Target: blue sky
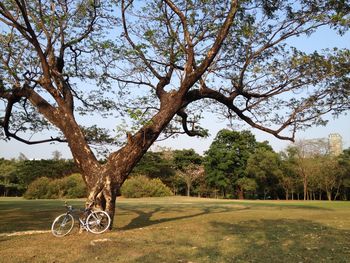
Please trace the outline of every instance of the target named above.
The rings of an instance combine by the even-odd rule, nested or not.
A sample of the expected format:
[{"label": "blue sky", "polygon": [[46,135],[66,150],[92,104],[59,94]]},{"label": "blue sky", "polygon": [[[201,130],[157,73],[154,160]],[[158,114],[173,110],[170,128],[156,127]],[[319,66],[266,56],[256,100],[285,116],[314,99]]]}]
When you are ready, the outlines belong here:
[{"label": "blue sky", "polygon": [[[21,152],[31,159],[48,159],[52,157],[52,152],[57,150],[62,153],[64,158],[71,158],[70,151],[66,144],[52,144],[26,145],[22,143],[12,140],[9,142],[0,141],[0,158],[17,158]],[[192,148],[201,154],[209,148],[210,144],[218,131],[228,126],[225,122],[221,122],[216,118],[211,116],[203,121],[203,126],[208,129],[211,136],[205,139],[195,138],[189,137],[184,135],[155,144],[151,149],[155,150],[157,145],[177,149],[185,149]],[[315,34],[308,38],[295,38],[290,41],[293,45],[307,52],[311,52],[322,49],[335,47],[342,48],[349,48],[350,38],[350,32],[342,37],[327,29],[322,29]],[[321,127],[314,127],[304,131],[299,131],[296,136],[297,139],[327,138],[330,133],[338,133],[343,137],[343,149],[350,147],[350,115],[344,115],[334,120],[332,116],[328,116],[329,121],[328,125]],[[251,131],[255,134],[258,141],[268,140],[276,151],[282,151],[290,142],[286,141],[282,141],[268,134],[251,129]]]}]

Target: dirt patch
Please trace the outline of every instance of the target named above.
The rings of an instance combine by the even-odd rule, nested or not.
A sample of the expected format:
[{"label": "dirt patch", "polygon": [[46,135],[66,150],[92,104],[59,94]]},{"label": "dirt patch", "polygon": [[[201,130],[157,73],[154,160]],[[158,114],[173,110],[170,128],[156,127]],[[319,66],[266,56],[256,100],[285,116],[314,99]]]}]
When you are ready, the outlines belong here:
[{"label": "dirt patch", "polygon": [[38,234],[49,233],[52,231],[48,230],[33,230],[31,231],[24,231],[8,233],[1,233],[0,236],[18,236],[31,235]]},{"label": "dirt patch", "polygon": [[98,243],[102,243],[107,242],[113,241],[112,240],[108,238],[103,238],[105,239],[97,239],[90,241],[90,245],[94,246]]}]

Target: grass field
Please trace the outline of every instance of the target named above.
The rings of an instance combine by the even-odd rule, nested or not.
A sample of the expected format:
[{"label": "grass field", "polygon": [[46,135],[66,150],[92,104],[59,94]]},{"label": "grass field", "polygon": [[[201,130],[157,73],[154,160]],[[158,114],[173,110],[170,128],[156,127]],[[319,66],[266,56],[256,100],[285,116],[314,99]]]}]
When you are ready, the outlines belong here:
[{"label": "grass field", "polygon": [[[203,199],[179,197],[169,198],[127,199],[117,199],[117,209],[113,231],[100,235],[85,233],[78,234],[78,228],[65,238],[57,238],[48,233],[27,234],[21,231],[35,230],[48,231],[55,216],[64,212],[63,200],[37,200],[29,201],[18,198],[0,198],[0,262],[161,262],[320,262],[350,262],[350,202],[254,201],[246,201]],[[69,200],[73,205],[82,206],[83,200]],[[22,235],[8,235],[19,231]]]}]

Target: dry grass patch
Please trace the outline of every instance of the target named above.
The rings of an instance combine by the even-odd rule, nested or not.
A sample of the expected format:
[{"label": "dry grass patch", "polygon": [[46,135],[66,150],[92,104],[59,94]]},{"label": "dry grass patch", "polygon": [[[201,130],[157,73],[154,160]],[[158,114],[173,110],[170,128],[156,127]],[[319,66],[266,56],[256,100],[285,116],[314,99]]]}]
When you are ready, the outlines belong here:
[{"label": "dry grass patch", "polygon": [[[0,248],[3,262],[94,262],[98,260],[102,262],[346,262],[350,255],[350,203],[326,202],[277,202],[249,201],[245,202],[221,200],[171,197],[171,198],[129,199],[118,199],[114,230],[102,235],[95,235],[87,233],[80,234],[76,232],[64,238],[55,238],[50,233],[25,236],[0,236]],[[62,212],[62,201],[43,201],[47,205],[35,226],[42,226],[40,230],[47,230],[54,217],[50,215]],[[25,231],[33,223],[28,215],[29,207],[39,205],[33,201],[27,201],[25,209],[13,201],[11,207],[19,207],[15,214],[21,219],[21,211],[24,211],[23,224]],[[5,210],[2,205],[3,199],[0,199],[1,227],[5,221],[10,225],[14,222],[6,220],[14,216],[14,211]]]}]

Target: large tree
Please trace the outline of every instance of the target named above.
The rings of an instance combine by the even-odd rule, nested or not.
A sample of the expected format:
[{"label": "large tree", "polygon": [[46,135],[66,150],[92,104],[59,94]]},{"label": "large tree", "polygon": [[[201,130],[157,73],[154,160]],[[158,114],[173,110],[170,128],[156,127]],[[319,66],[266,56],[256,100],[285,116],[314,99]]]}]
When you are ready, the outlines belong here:
[{"label": "large tree", "polygon": [[206,153],[206,158],[205,167],[209,184],[221,190],[225,196],[228,191],[236,192],[240,199],[244,199],[244,190],[254,190],[252,186],[256,184],[252,182],[252,178],[248,178],[247,163],[252,154],[256,152],[256,149],[268,147],[266,143],[261,143],[257,142],[254,135],[249,131],[243,131],[241,132],[224,129],[219,131],[209,149]]},{"label": "large tree", "polygon": [[318,187],[320,180],[316,177],[319,173],[320,167],[319,163],[317,163],[316,158],[322,157],[326,156],[329,152],[328,142],[323,139],[316,139],[308,140],[302,139],[304,140],[298,140],[295,144],[291,145],[286,149],[287,161],[298,176],[301,181],[303,186],[304,200],[311,199],[310,192],[314,192]]},{"label": "large tree", "polygon": [[[3,138],[17,140],[30,144],[49,142],[66,142],[71,150],[74,160],[81,170],[89,191],[88,200],[98,204],[112,215],[115,209],[116,194],[137,162],[160,135],[165,136],[183,132],[191,136],[202,136],[207,132],[198,126],[198,122],[207,110],[214,110],[222,116],[239,119],[256,128],[272,134],[281,139],[293,139],[296,129],[310,125],[323,123],[322,114],[332,111],[337,114],[349,108],[349,50],[336,50],[306,54],[288,45],[288,38],[311,35],[321,27],[331,28],[342,34],[349,28],[349,1],[309,0],[288,1],[282,0],[199,0],[113,1],[81,0],[77,1],[55,0],[2,0],[0,4],[0,47],[0,96],[2,103],[0,122]],[[91,113],[99,112],[107,118],[110,114],[119,120],[130,115],[131,121],[125,121],[128,138],[118,149],[109,153],[106,163],[99,163],[91,146],[103,141],[109,144],[116,143],[115,137],[107,134],[105,128],[100,126],[83,127],[79,113],[89,117]],[[30,140],[29,131],[42,133],[46,129],[58,131],[56,135],[34,141]],[[117,125],[121,123],[112,118]]]},{"label": "large tree", "polygon": [[[249,157],[246,170],[248,174],[251,178],[255,179],[258,185],[258,194],[262,194],[262,195],[265,200],[268,194],[271,198],[278,199],[278,192],[279,182],[283,180],[282,162],[278,154],[274,152],[271,148],[265,147],[260,147]],[[286,195],[288,200],[288,192]]]}]

